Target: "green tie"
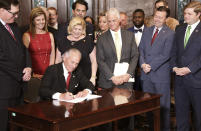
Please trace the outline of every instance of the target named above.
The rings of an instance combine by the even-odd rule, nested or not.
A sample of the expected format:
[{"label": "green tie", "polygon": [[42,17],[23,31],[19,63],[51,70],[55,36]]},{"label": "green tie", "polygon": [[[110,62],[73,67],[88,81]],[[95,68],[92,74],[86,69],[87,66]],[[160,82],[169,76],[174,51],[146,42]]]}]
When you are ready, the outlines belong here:
[{"label": "green tie", "polygon": [[184,49],[186,47],[188,40],[190,36],[190,32],[191,26],[188,26],[187,30],[184,41]]}]

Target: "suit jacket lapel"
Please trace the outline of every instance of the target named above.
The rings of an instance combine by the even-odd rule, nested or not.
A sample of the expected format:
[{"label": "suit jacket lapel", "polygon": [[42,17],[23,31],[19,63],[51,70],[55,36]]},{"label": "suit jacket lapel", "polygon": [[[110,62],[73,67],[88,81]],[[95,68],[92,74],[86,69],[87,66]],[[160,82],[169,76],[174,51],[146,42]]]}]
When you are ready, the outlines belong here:
[{"label": "suit jacket lapel", "polygon": [[[150,27],[152,28],[148,28],[149,33],[147,34],[151,34],[147,36],[147,39],[148,43],[146,44],[149,44],[145,46],[147,46],[149,51],[153,50],[152,49],[151,40],[152,42],[152,37],[154,29],[154,26]],[[153,44],[154,44],[154,43],[153,42]]]},{"label": "suit jacket lapel", "polygon": [[[189,48],[189,46],[191,43],[193,43],[192,41],[198,37],[200,37],[200,33],[199,33],[201,28],[201,21],[194,30],[190,36],[186,46],[185,48],[186,51]],[[184,37],[183,37],[184,38]],[[184,39],[183,39],[184,40]]]},{"label": "suit jacket lapel", "polygon": [[[11,24],[10,27],[14,35],[15,39],[10,35],[14,41],[18,43],[17,45],[19,45],[20,43],[19,43],[20,41],[18,36],[19,34],[17,34],[16,28],[14,28]],[[15,40],[16,39],[16,40]]]},{"label": "suit jacket lapel", "polygon": [[[166,31],[167,26],[166,28],[165,24],[159,32],[152,45],[152,47],[157,46],[157,43],[160,42],[159,40],[161,36],[163,36]],[[153,28],[153,30],[154,30],[154,29]],[[153,33],[153,32],[152,31],[152,33]]]},{"label": "suit jacket lapel", "polygon": [[60,63],[58,67],[58,75],[57,73],[59,81],[61,85],[60,85],[62,89],[65,89],[66,91],[66,83],[65,79],[64,74],[62,63]]},{"label": "suit jacket lapel", "polygon": [[[126,32],[122,30],[121,31],[122,44],[121,55],[121,59],[123,59],[123,54],[126,54],[126,49],[127,43],[126,36],[127,38],[126,33]],[[120,61],[121,61],[121,60],[120,59]]]},{"label": "suit jacket lapel", "polygon": [[8,36],[12,39],[14,40],[11,35],[2,23],[0,21],[0,28],[2,29],[3,33],[4,35],[4,33],[8,35],[6,36]]},{"label": "suit jacket lapel", "polygon": [[116,53],[117,55],[116,50],[113,38],[111,33],[109,29],[106,33],[107,33],[106,37],[107,35],[107,39],[108,43],[105,44],[109,44],[111,47],[112,51],[116,57],[117,60],[117,56]]},{"label": "suit jacket lapel", "polygon": [[74,85],[75,79],[75,75],[76,77],[74,70],[71,74],[71,78],[69,84],[69,91],[72,92],[74,91],[74,87],[75,83]]},{"label": "suit jacket lapel", "polygon": [[185,51],[184,46],[184,41],[185,35],[187,24],[186,25],[182,30],[180,33],[182,34],[180,34],[181,38],[180,36],[181,39],[178,41],[182,41],[179,43],[182,43],[178,45],[181,46],[179,48],[183,51],[181,52]]}]

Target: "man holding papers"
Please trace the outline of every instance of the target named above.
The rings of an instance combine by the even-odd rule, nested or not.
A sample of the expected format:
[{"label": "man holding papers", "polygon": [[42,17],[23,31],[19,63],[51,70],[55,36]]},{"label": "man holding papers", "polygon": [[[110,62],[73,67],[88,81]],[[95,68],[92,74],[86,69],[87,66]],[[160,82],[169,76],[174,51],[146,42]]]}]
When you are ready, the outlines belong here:
[{"label": "man holding papers", "polygon": [[[64,53],[62,57],[63,61],[62,63],[56,64],[48,67],[45,73],[41,83],[41,87],[39,92],[42,99],[52,99],[65,100],[69,100],[80,97],[85,97],[95,89],[93,85],[83,74],[81,70],[82,69],[77,68],[81,58],[81,54],[79,50],[75,49],[70,49]],[[85,89],[81,88],[79,87],[85,87]]]},{"label": "man holding papers", "polygon": [[106,13],[107,21],[108,19],[109,30],[100,36],[97,42],[97,61],[99,69],[99,79],[98,83],[101,88],[110,88],[114,86],[120,87],[120,88],[124,87],[128,87],[132,88],[132,83],[133,82],[129,82],[129,79],[132,81],[131,79],[134,75],[135,69],[138,59],[138,52],[133,33],[126,30],[122,30],[120,27],[120,17],[119,12],[116,8],[112,8]]}]

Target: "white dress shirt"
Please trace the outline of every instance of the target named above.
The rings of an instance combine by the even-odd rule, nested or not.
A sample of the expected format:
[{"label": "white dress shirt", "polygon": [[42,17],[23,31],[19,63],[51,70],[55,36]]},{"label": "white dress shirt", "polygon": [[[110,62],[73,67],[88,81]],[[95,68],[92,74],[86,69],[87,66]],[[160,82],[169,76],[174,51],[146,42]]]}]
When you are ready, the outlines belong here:
[{"label": "white dress shirt", "polygon": [[137,30],[141,29],[142,31],[142,32],[138,31],[137,33],[134,33],[135,37],[135,39],[137,47],[139,47],[139,45],[141,40],[143,29],[144,31],[144,25],[140,28],[138,28],[134,26],[134,30]]},{"label": "white dress shirt", "polygon": [[119,44],[120,43],[122,47],[122,39],[121,34],[121,30],[120,28],[117,32],[113,31],[110,29],[110,31],[112,35],[113,41],[115,41],[115,34],[113,33],[118,33],[118,35],[120,40]]},{"label": "white dress shirt", "polygon": [[[190,37],[192,33],[200,22],[200,20],[197,21],[197,22],[191,25],[188,25],[186,29],[185,35],[186,37],[186,33],[189,26],[191,26],[190,33]],[[185,36],[184,39],[185,41]]]}]

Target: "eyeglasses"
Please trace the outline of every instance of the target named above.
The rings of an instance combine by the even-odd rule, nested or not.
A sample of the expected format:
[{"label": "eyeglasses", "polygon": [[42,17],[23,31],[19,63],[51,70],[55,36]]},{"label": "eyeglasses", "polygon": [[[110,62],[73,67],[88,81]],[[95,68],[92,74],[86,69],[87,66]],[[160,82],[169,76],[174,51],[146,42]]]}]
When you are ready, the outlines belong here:
[{"label": "eyeglasses", "polygon": [[14,17],[19,15],[19,10],[18,12],[14,12],[14,13],[8,10],[7,9],[8,12],[14,16]]}]

